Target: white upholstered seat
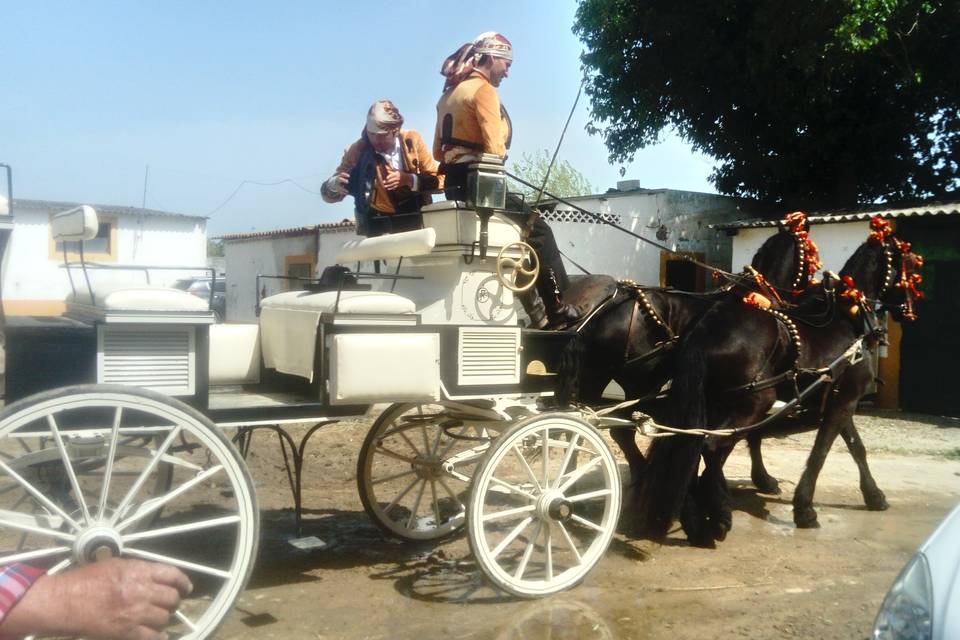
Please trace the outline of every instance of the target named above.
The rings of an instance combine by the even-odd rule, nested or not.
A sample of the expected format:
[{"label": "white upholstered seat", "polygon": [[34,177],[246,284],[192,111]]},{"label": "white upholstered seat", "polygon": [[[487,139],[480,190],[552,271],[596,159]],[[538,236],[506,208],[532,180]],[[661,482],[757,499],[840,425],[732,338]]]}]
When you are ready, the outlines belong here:
[{"label": "white upholstered seat", "polygon": [[146,285],[132,286],[116,283],[106,283],[93,286],[93,302],[85,287],[78,287],[78,291],[67,298],[69,302],[88,305],[92,304],[107,311],[179,312],[200,312],[209,311],[208,301],[185,291],[172,288]]},{"label": "white upholstered seat", "polygon": [[292,291],[278,294],[265,298],[260,303],[261,309],[286,309],[327,313],[335,312],[350,314],[396,314],[415,313],[415,304],[408,299],[392,293],[379,291],[342,291],[337,305],[337,291],[331,291],[316,293],[305,291]]}]

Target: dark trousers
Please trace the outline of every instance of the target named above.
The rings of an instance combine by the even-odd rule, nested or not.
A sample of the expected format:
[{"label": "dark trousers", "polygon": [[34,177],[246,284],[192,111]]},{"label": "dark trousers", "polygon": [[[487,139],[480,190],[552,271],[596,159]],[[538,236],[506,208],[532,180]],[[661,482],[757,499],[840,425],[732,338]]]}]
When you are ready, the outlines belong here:
[{"label": "dark trousers", "polygon": [[[569,285],[569,279],[559,250],[551,228],[540,216],[536,216],[526,242],[536,251],[541,267],[536,287],[548,308]],[[467,200],[466,189],[467,165],[447,165],[446,170],[445,195],[448,200]],[[512,221],[525,229],[532,209],[523,199],[515,194],[507,194],[507,210],[503,214]]]}]

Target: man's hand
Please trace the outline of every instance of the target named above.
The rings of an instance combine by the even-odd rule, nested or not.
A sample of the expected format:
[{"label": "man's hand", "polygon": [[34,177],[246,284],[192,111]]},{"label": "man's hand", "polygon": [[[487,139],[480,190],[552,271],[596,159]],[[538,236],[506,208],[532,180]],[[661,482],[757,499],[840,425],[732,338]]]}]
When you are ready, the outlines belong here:
[{"label": "man's hand", "polygon": [[387,174],[384,180],[384,185],[386,189],[391,191],[401,187],[407,187],[412,188],[414,184],[414,178],[413,174],[395,170],[390,167],[387,167]]},{"label": "man's hand", "polygon": [[167,637],[164,630],[182,600],[193,588],[189,578],[176,567],[138,560],[112,558],[57,575],[41,577],[10,613],[0,629],[5,634],[62,635],[124,640],[161,640]]},{"label": "man's hand", "polygon": [[349,174],[345,172],[340,172],[335,175],[336,181],[336,191],[337,195],[346,195],[349,181]]}]

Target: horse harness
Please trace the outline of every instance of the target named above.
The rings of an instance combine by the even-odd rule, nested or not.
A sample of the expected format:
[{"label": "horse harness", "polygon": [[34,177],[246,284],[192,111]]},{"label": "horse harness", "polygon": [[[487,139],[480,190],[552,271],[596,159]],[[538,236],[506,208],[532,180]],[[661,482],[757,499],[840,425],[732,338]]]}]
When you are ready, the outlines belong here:
[{"label": "horse harness", "polygon": [[[676,346],[680,338],[663,319],[653,306],[646,294],[644,287],[632,280],[626,279],[618,283],[632,293],[634,301],[625,339],[624,352],[624,366],[649,361],[664,354]],[[666,339],[656,343],[653,349],[639,355],[631,355],[631,334],[638,317],[641,313],[650,321],[666,333]]]}]

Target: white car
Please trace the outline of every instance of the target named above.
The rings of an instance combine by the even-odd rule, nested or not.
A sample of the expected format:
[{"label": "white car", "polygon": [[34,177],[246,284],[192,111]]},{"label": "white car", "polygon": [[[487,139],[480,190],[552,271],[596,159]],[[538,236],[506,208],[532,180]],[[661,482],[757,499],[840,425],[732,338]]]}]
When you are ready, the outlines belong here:
[{"label": "white car", "polygon": [[878,640],[947,640],[960,637],[960,506],[957,506],[945,519],[921,546],[899,575],[888,592],[877,616],[872,637]]}]

